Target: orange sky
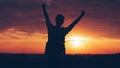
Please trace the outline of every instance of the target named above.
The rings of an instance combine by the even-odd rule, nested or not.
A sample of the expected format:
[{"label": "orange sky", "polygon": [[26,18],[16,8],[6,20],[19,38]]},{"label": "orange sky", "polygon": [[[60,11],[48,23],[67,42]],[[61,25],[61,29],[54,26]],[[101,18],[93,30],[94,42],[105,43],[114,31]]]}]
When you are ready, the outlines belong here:
[{"label": "orange sky", "polygon": [[[65,42],[66,52],[68,54],[89,54],[87,53],[94,54],[105,54],[118,53],[120,52],[120,48],[119,43],[120,45],[120,40],[118,39],[114,39],[100,38],[96,38],[85,36],[87,37],[83,36],[82,36],[73,30],[71,33],[66,36],[66,44]],[[0,42],[0,53],[27,53],[25,54],[30,53],[41,53],[43,54],[45,49],[45,45],[47,40],[47,34],[40,34],[39,32],[35,32],[32,36],[24,36],[23,38],[22,35],[17,34],[19,35],[16,34],[19,33],[23,33],[21,32],[17,32],[13,34],[12,33],[10,34],[10,32],[14,31],[14,29],[9,30],[6,32],[9,32],[10,35],[13,35],[13,36],[16,35],[16,37],[19,36],[21,36],[22,38],[20,39],[15,39],[7,37],[8,38],[3,37],[5,38],[3,41],[3,38]],[[74,41],[78,41],[78,44],[74,44]],[[76,39],[71,39],[72,37]]]},{"label": "orange sky", "polygon": [[[52,24],[56,24],[54,20],[56,15],[59,14],[59,13],[64,15],[65,17],[65,23],[62,25],[66,27],[67,26],[75,20],[80,14],[82,10],[85,10],[86,14],[84,17],[66,37],[66,53],[69,54],[77,54],[81,53],[99,54],[120,53],[120,8],[120,1],[118,0],[70,0],[11,0],[0,0],[0,53],[44,53],[45,45],[47,41],[47,31],[43,14],[41,7],[41,4],[46,3],[47,5],[47,10],[52,23]],[[71,38],[75,38],[76,39],[71,39]]]}]

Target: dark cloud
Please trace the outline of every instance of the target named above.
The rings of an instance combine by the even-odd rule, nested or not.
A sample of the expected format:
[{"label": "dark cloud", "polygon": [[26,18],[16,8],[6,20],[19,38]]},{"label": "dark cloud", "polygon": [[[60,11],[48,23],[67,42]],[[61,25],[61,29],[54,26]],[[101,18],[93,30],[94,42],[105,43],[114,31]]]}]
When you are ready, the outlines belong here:
[{"label": "dark cloud", "polygon": [[[43,13],[41,9],[41,4],[45,2],[48,4],[47,9],[49,13],[49,15],[53,23],[54,23],[54,16],[55,18],[56,14],[61,13],[66,17],[66,21],[64,21],[69,23],[64,24],[67,25],[71,23],[77,16],[79,16],[80,12],[84,9],[86,11],[86,15],[82,21],[84,23],[78,24],[80,27],[77,26],[79,30],[80,29],[85,30],[84,33],[85,34],[89,34],[87,33],[88,31],[90,35],[101,37],[116,38],[120,38],[120,30],[119,32],[120,26],[120,19],[119,21],[120,15],[120,1],[118,0],[73,0],[75,1],[71,0],[0,0],[0,20],[1,26],[0,31],[2,31],[6,29],[11,28],[11,24],[13,29],[14,28],[15,28],[21,31],[23,31],[27,32],[32,33],[35,31],[39,31],[43,33],[44,33],[48,32],[46,30],[44,18]],[[70,22],[68,22],[68,20],[72,21]]]},{"label": "dark cloud", "polygon": [[12,24],[7,22],[1,21],[0,22],[0,32],[5,30],[13,26],[12,25]]}]

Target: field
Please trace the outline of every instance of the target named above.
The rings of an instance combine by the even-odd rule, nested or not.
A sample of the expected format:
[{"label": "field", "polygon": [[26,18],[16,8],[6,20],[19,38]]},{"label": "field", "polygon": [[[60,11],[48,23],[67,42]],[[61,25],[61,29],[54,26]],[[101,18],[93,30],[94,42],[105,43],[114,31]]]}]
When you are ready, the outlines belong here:
[{"label": "field", "polygon": [[92,55],[88,54],[86,56],[85,54],[79,55],[67,55],[64,57],[55,59],[55,58],[48,60],[48,59],[43,56],[45,55],[37,54],[0,54],[0,68],[120,68],[120,54],[115,54],[99,55]]}]

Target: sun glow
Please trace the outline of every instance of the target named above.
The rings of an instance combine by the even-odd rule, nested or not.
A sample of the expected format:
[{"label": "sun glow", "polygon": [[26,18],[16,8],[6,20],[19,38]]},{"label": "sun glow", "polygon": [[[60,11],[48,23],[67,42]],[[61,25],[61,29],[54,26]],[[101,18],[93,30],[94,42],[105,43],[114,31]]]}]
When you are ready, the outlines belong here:
[{"label": "sun glow", "polygon": [[78,36],[71,36],[67,38],[68,44],[73,48],[77,49],[81,47],[82,47],[86,40],[89,40],[89,38],[82,37]]},{"label": "sun glow", "polygon": [[79,47],[82,45],[82,42],[79,37],[70,37],[69,40],[70,40],[69,43],[73,46],[71,47],[76,47],[74,48]]}]

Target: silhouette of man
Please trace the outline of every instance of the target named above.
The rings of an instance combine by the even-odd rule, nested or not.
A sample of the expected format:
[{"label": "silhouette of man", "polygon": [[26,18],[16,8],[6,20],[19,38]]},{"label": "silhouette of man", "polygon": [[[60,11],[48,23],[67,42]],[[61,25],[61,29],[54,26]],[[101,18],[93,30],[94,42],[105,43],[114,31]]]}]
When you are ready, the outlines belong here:
[{"label": "silhouette of man", "polygon": [[85,14],[85,13],[86,12],[82,11],[79,17],[73,21],[74,22],[67,27],[61,27],[64,21],[64,16],[62,14],[58,14],[56,17],[55,22],[56,22],[56,26],[53,25],[50,20],[48,14],[46,10],[46,4],[42,4],[42,7],[44,14],[46,22],[48,33],[48,41],[46,45],[45,54],[47,56],[60,56],[65,55],[65,47],[64,42],[65,44],[65,37],[67,33],[68,35],[68,31],[69,33],[72,29],[80,20]]}]

